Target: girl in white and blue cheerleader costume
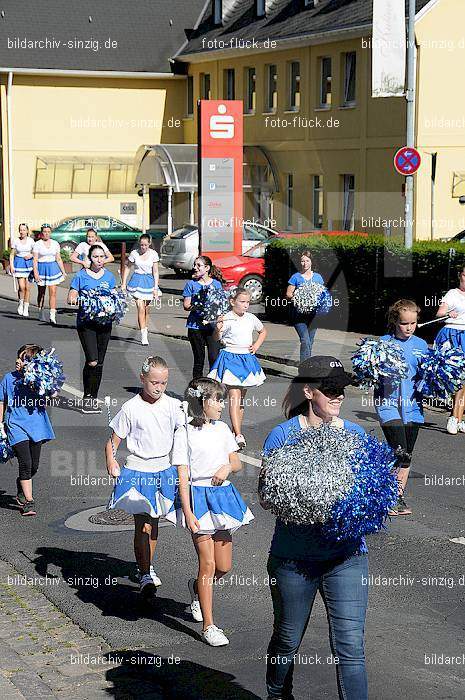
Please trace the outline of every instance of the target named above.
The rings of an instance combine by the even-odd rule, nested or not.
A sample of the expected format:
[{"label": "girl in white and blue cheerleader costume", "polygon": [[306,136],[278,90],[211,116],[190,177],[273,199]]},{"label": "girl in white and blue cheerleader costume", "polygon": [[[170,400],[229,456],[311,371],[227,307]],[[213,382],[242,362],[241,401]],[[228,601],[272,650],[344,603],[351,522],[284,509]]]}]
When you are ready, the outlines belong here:
[{"label": "girl in white and blue cheerleader costume", "polygon": [[79,265],[85,268],[89,268],[91,263],[89,256],[89,251],[92,246],[96,244],[101,246],[105,253],[105,265],[114,262],[114,257],[98,235],[95,229],[91,228],[88,228],[86,234],[86,241],[81,241],[76,247],[70,258],[71,262]]},{"label": "girl in white and blue cheerleader costume", "polygon": [[220,418],[224,405],[225,389],[219,382],[207,378],[193,379],[186,391],[188,417],[184,428],[175,433],[172,463],[178,466],[179,478],[179,497],[176,513],[169,513],[167,518],[188,528],[191,532],[199,563],[198,578],[188,582],[191,599],[191,610],[194,620],[203,622],[202,639],[212,646],[222,646],[229,643],[223,631],[214,625],[212,609],[213,582],[226,574],[232,567],[232,533],[253,519],[253,515],[237,490],[228,480],[230,473],[239,471],[242,467],[237,453],[238,447],[230,429]]},{"label": "girl in white and blue cheerleader costume", "polygon": [[50,324],[56,324],[56,287],[65,279],[66,275],[60,253],[60,247],[57,241],[51,240],[51,227],[47,224],[42,224],[41,231],[42,238],[35,243],[33,249],[33,276],[35,281],[38,286],[38,294],[39,320],[44,321],[45,319],[44,305],[46,288],[49,290]]},{"label": "girl in white and blue cheerleader costume", "polygon": [[[136,301],[138,312],[138,322],[141,333],[141,345],[149,345],[148,334],[149,306],[153,299],[158,299],[160,292],[158,287],[159,279],[158,265],[159,257],[156,251],[151,248],[151,237],[147,234],[141,234],[138,248],[130,252],[123,275],[122,289],[127,291]],[[128,280],[130,269],[134,265],[134,271]]]},{"label": "girl in white and blue cheerleader costume", "polygon": [[[142,392],[123,404],[120,411],[110,423],[113,433],[106,446],[107,472],[117,478],[108,509],[120,509],[134,515],[135,526],[134,549],[140,577],[140,591],[144,597],[154,596],[156,586],[161,583],[154,570],[152,564],[158,537],[158,525],[160,516],[164,518],[173,512],[177,491],[177,469],[171,465],[170,454],[172,450],[175,431],[184,424],[180,401],[165,394],[169,373],[168,365],[162,357],[147,357],[142,366],[141,374]],[[122,440],[126,440],[128,454],[124,468],[120,470],[115,454]]]},{"label": "girl in white and blue cheerleader costume", "polygon": [[[237,444],[241,450],[247,445],[242,432],[242,425],[244,413],[244,401],[247,388],[261,385],[267,379],[255,355],[266,337],[267,332],[260,320],[254,315],[247,311],[250,304],[250,294],[245,289],[238,287],[236,291],[230,296],[231,310],[217,320],[217,336],[225,345],[216,359],[208,376],[225,384],[228,388],[230,417]],[[254,342],[254,332],[258,332],[258,339]]]},{"label": "girl in white and blue cheerleader costume", "polygon": [[29,279],[30,275],[33,270],[33,255],[34,239],[30,236],[27,224],[23,223],[19,225],[19,237],[11,241],[10,264],[10,272],[17,281],[18,285],[18,298],[19,302],[18,309],[18,314],[27,318],[29,306]]},{"label": "girl in white and blue cheerleader costume", "polygon": [[[465,265],[458,270],[458,278],[459,284],[457,288],[449,290],[442,299],[436,315],[439,318],[448,316],[444,326],[438,333],[435,339],[435,347],[447,349],[459,348],[465,353]],[[465,433],[465,422],[463,418],[465,406],[465,387],[463,387],[454,395],[452,413],[448,420],[446,429],[449,434],[455,435],[459,432]]]}]

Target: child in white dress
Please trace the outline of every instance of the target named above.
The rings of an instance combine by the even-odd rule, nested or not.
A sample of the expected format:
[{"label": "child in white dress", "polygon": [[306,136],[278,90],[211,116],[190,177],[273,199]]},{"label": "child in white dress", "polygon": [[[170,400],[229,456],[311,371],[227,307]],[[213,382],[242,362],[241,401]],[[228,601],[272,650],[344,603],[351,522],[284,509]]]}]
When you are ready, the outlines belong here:
[{"label": "child in white dress", "polygon": [[30,235],[28,224],[22,223],[18,229],[19,237],[11,241],[10,264],[10,272],[16,280],[18,287],[18,314],[27,317],[29,308],[29,297],[30,293],[29,284],[29,279],[33,269],[33,256],[32,252],[34,245],[34,240]]},{"label": "child in white dress", "polygon": [[[217,322],[217,337],[226,345],[220,352],[208,376],[225,384],[228,388],[230,418],[236,441],[240,449],[246,448],[246,441],[242,433],[242,426],[244,414],[244,401],[248,387],[259,386],[265,381],[266,377],[255,355],[266,338],[267,332],[262,323],[255,315],[248,312],[250,301],[250,293],[239,286],[230,297],[231,311],[220,317]],[[258,336],[254,343],[254,332],[258,332]]]},{"label": "child in white dress", "polygon": [[[232,565],[232,532],[251,521],[254,517],[237,490],[228,480],[229,473],[239,471],[242,467],[237,453],[238,447],[231,431],[225,423],[219,420],[224,406],[225,389],[218,382],[207,378],[193,379],[186,392],[188,418],[185,429],[179,429],[175,434],[172,463],[178,466],[180,503],[176,512],[176,522],[188,528],[191,532],[199,563],[197,580],[191,579],[188,584],[191,597],[191,611],[195,621],[203,621],[202,637],[211,646],[222,646],[230,643],[223,631],[214,625],[212,609],[213,583],[228,572]],[[174,522],[173,512],[166,517]]]},{"label": "child in white dress", "polygon": [[[161,293],[158,286],[159,280],[158,264],[159,260],[158,252],[151,248],[151,237],[147,234],[142,234],[139,239],[138,248],[130,252],[123,275],[122,289],[126,291],[135,299],[138,311],[138,322],[141,333],[141,345],[149,345],[148,335],[149,307],[153,299],[157,300]],[[134,266],[134,271],[128,280],[131,266]]]}]

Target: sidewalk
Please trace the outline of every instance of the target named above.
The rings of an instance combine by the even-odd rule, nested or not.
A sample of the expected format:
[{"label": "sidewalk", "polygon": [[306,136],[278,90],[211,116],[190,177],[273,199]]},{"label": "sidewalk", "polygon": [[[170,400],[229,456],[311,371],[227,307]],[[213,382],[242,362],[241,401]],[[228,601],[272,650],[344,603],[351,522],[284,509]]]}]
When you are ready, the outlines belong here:
[{"label": "sidewalk", "polygon": [[[182,307],[181,290],[185,281],[171,279],[171,273],[161,268],[160,287],[164,292],[162,297],[151,310],[149,330],[152,334],[178,338],[188,343],[185,325],[187,314]],[[299,339],[293,327],[283,324],[266,322],[268,336],[256,357],[264,361],[264,367],[293,375],[299,362]],[[313,354],[333,355],[341,359],[346,366],[350,366],[350,356],[354,351],[361,334],[336,330],[318,329],[315,340]],[[58,324],[63,314],[69,315],[70,321],[76,312],[65,303],[72,275],[68,275],[67,280],[59,286],[57,294],[58,304]],[[3,272],[0,276],[0,298],[16,299],[12,277]],[[121,326],[136,329],[138,338],[137,316],[135,306],[130,306]],[[31,286],[31,299],[30,316],[37,319],[36,294],[36,284]],[[118,266],[114,264],[109,266],[119,281]],[[163,273],[170,274],[170,279],[164,280]]]}]

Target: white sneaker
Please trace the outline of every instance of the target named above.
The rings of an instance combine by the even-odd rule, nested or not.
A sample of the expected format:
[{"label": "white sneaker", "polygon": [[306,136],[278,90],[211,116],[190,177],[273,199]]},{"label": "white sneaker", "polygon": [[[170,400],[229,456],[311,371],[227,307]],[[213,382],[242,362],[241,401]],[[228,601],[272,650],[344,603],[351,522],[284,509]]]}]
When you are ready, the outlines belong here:
[{"label": "white sneaker", "polygon": [[150,574],[144,574],[140,579],[140,583],[139,590],[140,594],[145,598],[153,598],[156,594],[156,588]]},{"label": "white sneaker", "polygon": [[203,617],[198,596],[195,592],[194,583],[195,585],[195,579],[191,578],[188,582],[188,586],[191,599],[190,608],[193,619],[197,622],[203,622]]},{"label": "white sneaker", "polygon": [[465,433],[465,421],[463,420],[461,421],[459,421],[457,425],[458,432],[462,432]]},{"label": "white sneaker", "polygon": [[245,439],[243,435],[241,434],[235,436],[235,439],[239,449],[243,449],[245,448],[247,444]]},{"label": "white sneaker", "polygon": [[23,304],[23,311],[22,313],[23,317],[28,317],[29,315],[28,311],[29,307],[29,303],[24,302],[26,303]]},{"label": "white sneaker", "polygon": [[39,321],[46,321],[46,313],[44,309],[42,308],[39,312]]},{"label": "white sneaker", "polygon": [[203,630],[201,634],[204,640],[207,643],[212,646],[223,646],[229,644],[229,640],[225,635],[223,631],[214,625],[210,625],[206,630]]},{"label": "white sneaker", "polygon": [[[155,571],[153,565],[151,565],[150,568],[150,575],[155,586],[158,587],[162,585],[162,583]],[[139,569],[137,567],[137,572],[136,576],[140,583],[141,577]]]},{"label": "white sneaker", "polygon": [[456,435],[458,431],[458,419],[452,416],[448,419],[446,428],[448,433],[454,435]]},{"label": "white sneaker", "polygon": [[22,316],[23,315],[24,301],[21,299],[19,302],[17,310],[18,315]]},{"label": "white sneaker", "polygon": [[147,346],[149,345],[148,334],[148,330],[147,328],[143,328],[142,330],[141,328],[141,344]]},{"label": "white sneaker", "polygon": [[56,325],[56,310],[54,309],[50,309],[50,322],[52,325]]}]

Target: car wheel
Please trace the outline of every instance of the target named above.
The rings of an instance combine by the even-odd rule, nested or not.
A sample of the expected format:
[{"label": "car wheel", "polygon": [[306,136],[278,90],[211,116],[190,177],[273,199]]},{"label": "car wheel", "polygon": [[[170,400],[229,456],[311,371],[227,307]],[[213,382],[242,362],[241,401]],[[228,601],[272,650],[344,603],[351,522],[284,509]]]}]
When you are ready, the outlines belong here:
[{"label": "car wheel", "polygon": [[70,241],[66,241],[61,243],[60,244],[60,250],[68,252],[71,255],[75,250],[77,246],[76,242]]},{"label": "car wheel", "polygon": [[256,304],[261,302],[263,294],[263,278],[258,275],[248,275],[242,279],[239,286],[240,286],[247,290],[250,294],[251,298],[251,303]]},{"label": "car wheel", "polygon": [[174,271],[176,275],[182,278],[184,278],[190,275],[190,272],[186,270],[179,268],[174,268]]}]

